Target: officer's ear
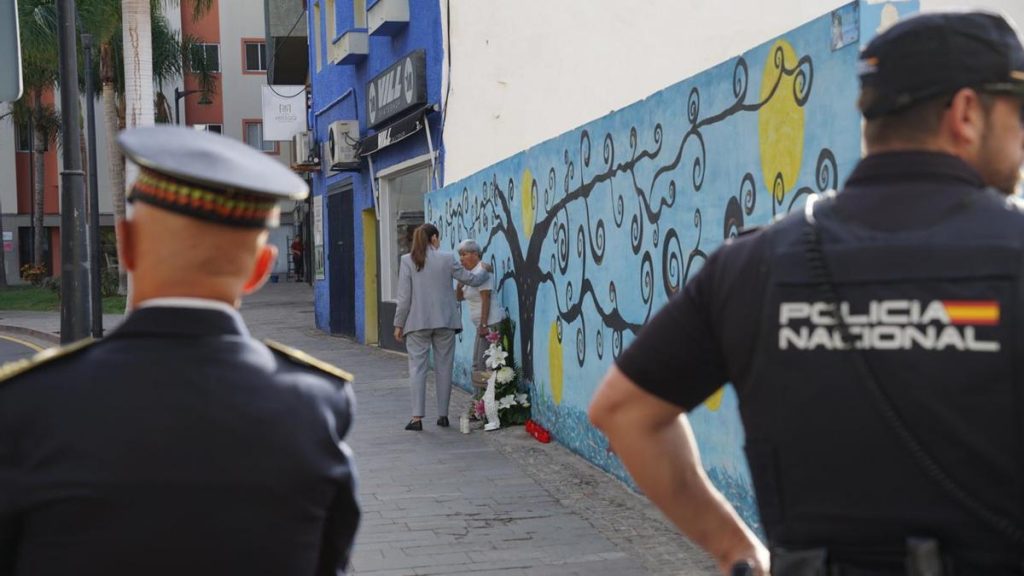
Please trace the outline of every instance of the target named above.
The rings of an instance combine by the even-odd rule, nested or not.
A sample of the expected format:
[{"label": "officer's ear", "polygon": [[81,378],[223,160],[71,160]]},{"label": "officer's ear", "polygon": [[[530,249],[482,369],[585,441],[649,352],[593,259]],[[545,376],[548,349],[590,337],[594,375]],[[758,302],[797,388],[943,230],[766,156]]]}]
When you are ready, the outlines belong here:
[{"label": "officer's ear", "polygon": [[276,245],[267,243],[261,247],[251,274],[249,278],[243,286],[243,294],[249,295],[259,289],[266,281],[277,258],[278,253]]},{"label": "officer's ear", "polygon": [[120,219],[115,224],[117,232],[117,248],[119,264],[125,271],[134,271],[135,265],[135,254],[134,227],[132,222],[126,219]]},{"label": "officer's ear", "polygon": [[987,125],[987,109],[980,94],[971,88],[964,88],[955,93],[950,102],[946,116],[946,123],[949,133],[953,137],[955,145],[962,150],[963,148],[972,149],[980,145]]}]

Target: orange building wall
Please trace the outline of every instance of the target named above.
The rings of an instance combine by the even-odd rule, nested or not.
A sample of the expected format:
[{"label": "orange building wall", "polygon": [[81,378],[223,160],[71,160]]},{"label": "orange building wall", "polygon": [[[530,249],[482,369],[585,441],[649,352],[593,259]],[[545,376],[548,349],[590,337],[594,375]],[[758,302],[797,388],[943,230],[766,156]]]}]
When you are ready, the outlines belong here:
[{"label": "orange building wall", "polygon": [[60,227],[49,227],[52,259],[52,265],[50,268],[52,276],[57,277],[61,276],[61,260]]},{"label": "orange building wall", "polygon": [[[55,141],[51,140],[44,155],[44,167],[43,171],[44,189],[44,214],[59,214],[59,192],[57,148]],[[32,152],[16,152],[15,162],[16,170],[17,209],[18,214],[32,214],[32,193],[33,185]],[[54,96],[52,89],[43,94],[43,103],[47,105],[54,105]]]},{"label": "orange building wall", "polygon": [[28,152],[17,152],[15,160],[16,174],[17,208],[17,214],[30,214],[32,209],[31,199],[32,189],[32,154]]},{"label": "orange building wall", "polygon": [[[52,139],[48,144],[43,155],[43,177],[44,215],[59,215],[60,202],[59,198],[60,192],[58,168],[59,164],[57,155],[59,150],[56,140]],[[15,168],[17,203],[16,212],[22,215],[31,215],[33,208],[32,198],[34,182],[33,161],[33,153],[17,151],[15,155]],[[60,234],[59,227],[49,227],[47,231],[51,244],[52,261],[45,264],[53,276],[60,276]],[[53,105],[55,101],[53,90],[47,90],[43,95],[42,101],[46,105]],[[11,230],[15,234],[17,238],[17,230]]]},{"label": "orange building wall", "polygon": [[[181,102],[183,112],[182,123],[195,124],[223,124],[223,109],[221,83],[221,73],[213,74],[217,89],[211,94],[212,104],[204,105],[197,104],[202,96],[197,93],[185,97]],[[189,0],[181,1],[182,34],[192,35],[203,42],[220,44],[220,37],[219,4],[218,0],[212,0],[210,9],[197,21],[192,20],[193,2]],[[200,88],[198,81],[194,75],[188,75],[184,81],[185,90],[192,90]],[[223,55],[225,47],[221,44],[221,69],[223,69]]]}]

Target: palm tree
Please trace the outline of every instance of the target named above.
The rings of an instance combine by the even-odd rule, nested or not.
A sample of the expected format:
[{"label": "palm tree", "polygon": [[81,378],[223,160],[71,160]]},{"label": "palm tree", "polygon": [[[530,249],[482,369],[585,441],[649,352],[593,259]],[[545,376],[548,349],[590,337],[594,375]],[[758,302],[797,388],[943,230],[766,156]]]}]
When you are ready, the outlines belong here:
[{"label": "palm tree", "polygon": [[[129,47],[128,58],[144,46],[148,46],[152,64],[148,77],[161,83],[181,76],[189,70],[190,60],[187,56],[196,42],[192,37],[180,38],[170,27],[160,8],[161,0],[147,0],[147,21],[151,34],[137,35],[138,28],[122,24],[122,0],[79,0],[77,5],[81,30],[90,33],[99,46],[100,60],[98,65],[99,91],[102,96],[109,157],[109,176],[116,219],[125,217],[125,164],[113,136],[127,125],[138,125],[138,110],[132,123],[127,110],[132,83],[126,80],[125,71],[131,68],[125,56],[125,46]],[[57,83],[57,21],[54,0],[24,0],[19,7],[22,40],[26,94],[33,94],[33,105],[17,104],[13,113],[22,121],[29,118],[35,128],[37,148],[45,151],[45,143],[53,139],[59,126],[59,118],[50,107],[41,105],[42,94]],[[42,256],[42,152],[37,155],[34,203],[40,207],[33,212],[39,224],[34,236],[37,263]],[[212,0],[195,0],[194,17],[202,14],[211,4]],[[126,293],[127,281],[122,272],[119,292]],[[125,28],[130,30],[128,43],[123,41]],[[148,110],[153,111],[154,105],[151,97]],[[160,97],[166,109],[166,100],[161,93]],[[33,86],[40,86],[42,90],[32,90]]]},{"label": "palm tree", "polygon": [[33,233],[33,264],[42,266],[44,230],[43,224],[44,194],[43,178],[44,156],[48,144],[59,132],[59,118],[51,105],[43,105],[44,94],[55,86],[58,78],[58,60],[56,36],[56,17],[51,0],[23,0],[18,7],[19,26],[21,30],[24,94],[14,105],[13,111],[14,119],[22,126],[28,126],[32,133],[33,193],[32,229]]},{"label": "palm tree", "polygon": [[[160,5],[158,0],[121,0],[124,44],[124,87],[126,128],[151,125],[155,122],[153,99],[153,21],[152,14],[159,13],[159,9],[152,9]],[[135,174],[126,174],[120,188],[114,188],[115,218],[124,218],[124,198],[126,183],[134,180]],[[193,7],[193,18],[199,18],[212,4],[212,0],[191,0]],[[189,63],[190,58],[183,58],[187,67]],[[110,158],[121,158],[118,153]]]},{"label": "palm tree", "polygon": [[[120,0],[81,0],[83,28],[92,33],[100,47],[100,56],[98,68],[99,88],[103,103],[106,132],[111,136],[130,125],[132,116],[127,113],[128,90],[131,86],[124,74],[127,67],[125,47],[138,44],[134,39],[124,43]],[[152,59],[151,75],[159,84],[180,77],[189,70],[190,60],[184,56],[189,54],[196,40],[190,36],[179,37],[160,10],[160,0],[149,0],[151,13],[150,19]],[[108,171],[115,219],[125,218],[125,199],[126,183],[125,164],[114,139],[110,137],[107,141],[109,162]],[[167,102],[161,91],[157,92],[156,101],[149,107],[164,110],[163,119],[169,119]],[[119,293],[126,294],[128,289],[127,277],[122,268],[119,272]],[[85,6],[92,6],[87,12]],[[210,0],[204,0],[208,6]]]}]

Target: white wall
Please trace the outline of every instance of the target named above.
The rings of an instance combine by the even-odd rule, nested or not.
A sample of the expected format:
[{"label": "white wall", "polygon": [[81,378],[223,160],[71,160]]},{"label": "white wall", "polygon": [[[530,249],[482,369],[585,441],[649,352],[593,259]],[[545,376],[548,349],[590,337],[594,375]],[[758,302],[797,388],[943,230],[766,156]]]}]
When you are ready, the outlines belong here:
[{"label": "white wall", "polygon": [[[15,214],[17,210],[17,197],[15,151],[15,132],[13,119],[9,116],[0,121],[0,208],[4,214]],[[16,282],[18,278],[18,255],[16,250],[6,253],[2,252],[2,242],[0,242],[0,253],[5,259],[8,282]],[[9,112],[9,104],[0,102],[0,117]],[[12,237],[16,238],[18,232],[5,227],[3,231],[11,233]]]},{"label": "white wall", "polygon": [[[445,182],[454,182],[526,148],[623,107],[738,54],[841,5],[848,0],[637,0],[629,3],[618,0],[440,0],[442,18],[451,2],[451,55],[453,66],[444,138],[446,148]],[[921,0],[922,10],[965,5],[1001,9],[1024,25],[1024,0]]]},{"label": "white wall", "polygon": [[1011,17],[1017,24],[1019,30],[1024,24],[1024,3],[1020,0],[921,0],[921,7],[923,11],[928,10],[951,9],[967,7],[978,9],[983,9],[1000,11]]},{"label": "white wall", "polygon": [[[104,214],[113,214],[112,192],[109,175],[110,161],[107,142],[111,136],[107,134],[106,125],[104,121],[104,110],[102,98],[96,98],[94,106],[96,133],[97,177],[99,197],[99,213]],[[83,163],[88,171],[88,156],[84,156]],[[81,108],[84,119],[85,109],[84,97]],[[85,135],[86,125],[83,121],[82,130]]]},{"label": "white wall", "polygon": [[[221,63],[223,72],[221,76],[224,119],[224,134],[240,140],[243,139],[243,119],[260,119],[262,115],[261,87],[267,84],[266,74],[243,74],[243,56],[242,38],[264,39],[266,34],[263,3],[250,0],[220,0]],[[289,159],[283,154],[288,151],[283,143],[279,147],[282,158]]]},{"label": "white wall", "polygon": [[[13,119],[9,116],[0,121],[0,209],[7,214],[17,213],[17,198],[15,152],[15,132]],[[0,117],[10,110],[10,105],[6,103],[0,103]]]}]

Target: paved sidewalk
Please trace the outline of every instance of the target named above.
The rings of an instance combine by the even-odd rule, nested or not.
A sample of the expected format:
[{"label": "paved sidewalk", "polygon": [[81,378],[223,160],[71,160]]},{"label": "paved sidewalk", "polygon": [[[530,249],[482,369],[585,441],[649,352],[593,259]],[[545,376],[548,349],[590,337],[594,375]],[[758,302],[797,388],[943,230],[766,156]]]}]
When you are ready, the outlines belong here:
[{"label": "paved sidewalk", "polygon": [[[433,399],[428,399],[423,433],[403,431],[409,410],[406,356],[360,345],[348,339],[328,336],[314,327],[311,288],[300,283],[271,284],[245,301],[242,312],[255,336],[273,338],[342,367],[356,375],[357,416],[350,440],[359,469],[363,522],[356,540],[355,575],[366,576],[469,574],[500,575],[634,575],[715,574],[713,562],[676,533],[646,500],[558,444],[539,444],[518,427],[486,433],[459,434],[457,416],[469,397],[457,389],[452,396],[453,428],[436,428]],[[0,332],[14,326],[24,333],[60,331],[57,314],[0,312]],[[105,327],[114,326],[119,318],[105,318]]]}]

